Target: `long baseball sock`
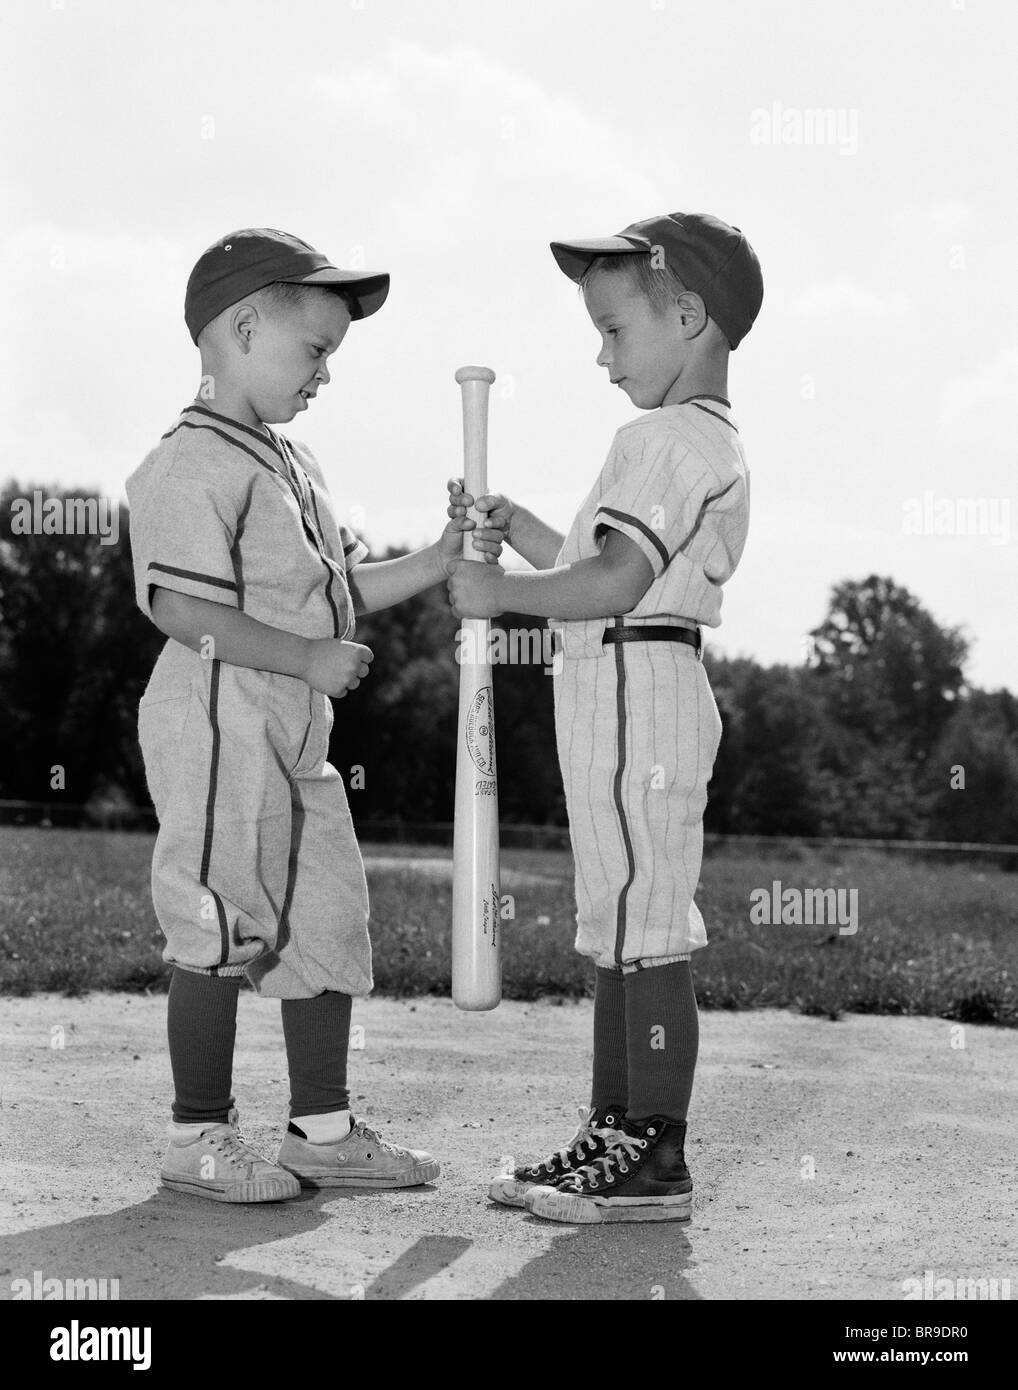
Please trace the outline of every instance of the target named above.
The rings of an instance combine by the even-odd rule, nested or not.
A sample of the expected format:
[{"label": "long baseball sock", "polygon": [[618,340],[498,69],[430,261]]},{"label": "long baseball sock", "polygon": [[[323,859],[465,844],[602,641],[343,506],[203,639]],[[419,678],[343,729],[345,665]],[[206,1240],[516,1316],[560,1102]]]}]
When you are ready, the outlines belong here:
[{"label": "long baseball sock", "polygon": [[593,1030],[594,1046],[591,1106],[597,1109],[619,1107],[624,1113],[628,1095],[626,1004],[622,971],[598,966],[595,973],[594,1025]]},{"label": "long baseball sock", "polygon": [[681,961],[637,970],[624,976],[627,1047],[629,1062],[628,1119],[640,1120],[656,1115],[675,1121],[686,1120],[698,1051],[698,1014],[689,961]]},{"label": "long baseball sock", "polygon": [[224,977],[205,975],[175,967],[171,976],[167,1015],[167,1033],[175,1093],[172,1117],[179,1124],[226,1123],[233,1105],[232,1074],[238,1002],[241,977]]},{"label": "long baseball sock", "polygon": [[281,1012],[290,1081],[290,1127],[316,1144],[343,1139],[350,1131],[349,1094],[347,1083],[347,1066],[352,1000],[348,994],[330,991],[309,999],[281,1000]]}]

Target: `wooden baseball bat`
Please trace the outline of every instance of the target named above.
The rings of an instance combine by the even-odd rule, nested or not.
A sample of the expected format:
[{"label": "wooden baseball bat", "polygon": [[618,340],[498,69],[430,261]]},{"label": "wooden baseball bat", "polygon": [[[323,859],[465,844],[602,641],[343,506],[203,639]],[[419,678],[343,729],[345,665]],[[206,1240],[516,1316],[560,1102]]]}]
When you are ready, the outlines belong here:
[{"label": "wooden baseball bat", "polygon": [[[489,655],[490,622],[485,619],[463,619],[459,637],[460,674],[454,835],[452,955],[452,992],[455,1005],[462,1010],[481,1011],[495,1008],[501,999],[499,833],[492,677]],[[486,367],[464,366],[454,374],[462,392],[465,491],[476,499],[486,491],[488,393],[496,375]],[[463,534],[463,559],[475,560],[470,531]],[[483,525],[484,515],[471,508],[468,515]]]}]

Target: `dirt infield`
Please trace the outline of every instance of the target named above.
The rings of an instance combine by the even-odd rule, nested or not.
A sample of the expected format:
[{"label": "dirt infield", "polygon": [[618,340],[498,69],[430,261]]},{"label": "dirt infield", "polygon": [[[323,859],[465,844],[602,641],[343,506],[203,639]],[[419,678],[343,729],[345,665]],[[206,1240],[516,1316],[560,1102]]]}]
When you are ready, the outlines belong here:
[{"label": "dirt infield", "polygon": [[[506,1003],[491,1015],[464,1015],[445,1000],[367,1001],[354,1006],[365,1046],[350,1055],[354,1112],[399,1141],[430,1148],[444,1165],[438,1184],[409,1192],[321,1193],[273,1206],[231,1207],[166,1192],[157,1186],[170,1079],[163,1039],[166,999],[98,994],[82,1001],[46,996],[0,1005],[0,1041],[5,1059],[0,1100],[0,1299],[11,1298],[18,1279],[117,1278],[123,1299],[905,1299],[911,1279],[1010,1280],[1018,1297],[1018,1260],[1014,1241],[1015,1033],[1007,1029],[857,1015],[836,1023],[780,1012],[704,1013],[687,1153],[695,1185],[692,1223],[579,1228],[549,1224],[487,1203],[484,1184],[505,1155],[534,1156],[567,1141],[587,1086],[591,1004]],[[278,1008],[245,994],[241,1002],[235,1086],[246,1133],[274,1154],[287,1096]]]}]

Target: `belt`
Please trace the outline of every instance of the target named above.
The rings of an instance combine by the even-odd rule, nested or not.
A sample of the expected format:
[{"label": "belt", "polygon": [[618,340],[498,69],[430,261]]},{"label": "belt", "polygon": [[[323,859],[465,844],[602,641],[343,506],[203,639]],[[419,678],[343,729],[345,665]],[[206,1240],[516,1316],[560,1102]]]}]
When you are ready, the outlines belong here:
[{"label": "belt", "polygon": [[695,648],[697,655],[701,653],[702,642],[700,628],[692,629],[684,627],[659,625],[629,625],[606,628],[602,635],[602,645],[641,641],[672,641],[688,644]]}]

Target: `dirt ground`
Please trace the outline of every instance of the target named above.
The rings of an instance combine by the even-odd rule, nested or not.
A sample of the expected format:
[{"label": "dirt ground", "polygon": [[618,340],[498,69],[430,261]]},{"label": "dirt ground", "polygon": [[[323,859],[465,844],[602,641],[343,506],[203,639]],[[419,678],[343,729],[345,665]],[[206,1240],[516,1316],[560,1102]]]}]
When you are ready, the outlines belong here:
[{"label": "dirt ground", "polygon": [[[552,1224],[487,1202],[486,1182],[506,1155],[537,1156],[568,1141],[588,1082],[591,1004],[507,1003],[489,1015],[461,1014],[447,1000],[360,1001],[353,1012],[365,1046],[350,1053],[353,1110],[395,1140],[430,1149],[444,1166],[437,1184],[410,1191],[309,1194],[283,1205],[229,1206],[164,1191],[157,1186],[170,1081],[164,1039],[165,998],[98,995],[81,1001],[48,996],[0,1004],[0,1300],[18,1278],[118,1278],[123,1299],[649,1300],[654,1299],[905,1299],[908,1279],[1010,1279],[1018,1297],[1014,1201],[1018,1037],[1013,1031],[923,1019],[853,1017],[836,1023],[780,1012],[704,1013],[687,1153],[695,1185],[692,1223],[577,1227]],[[272,1155],[284,1124],[287,1090],[278,1008],[245,994],[241,1001],[235,1086],[245,1132]]]}]

